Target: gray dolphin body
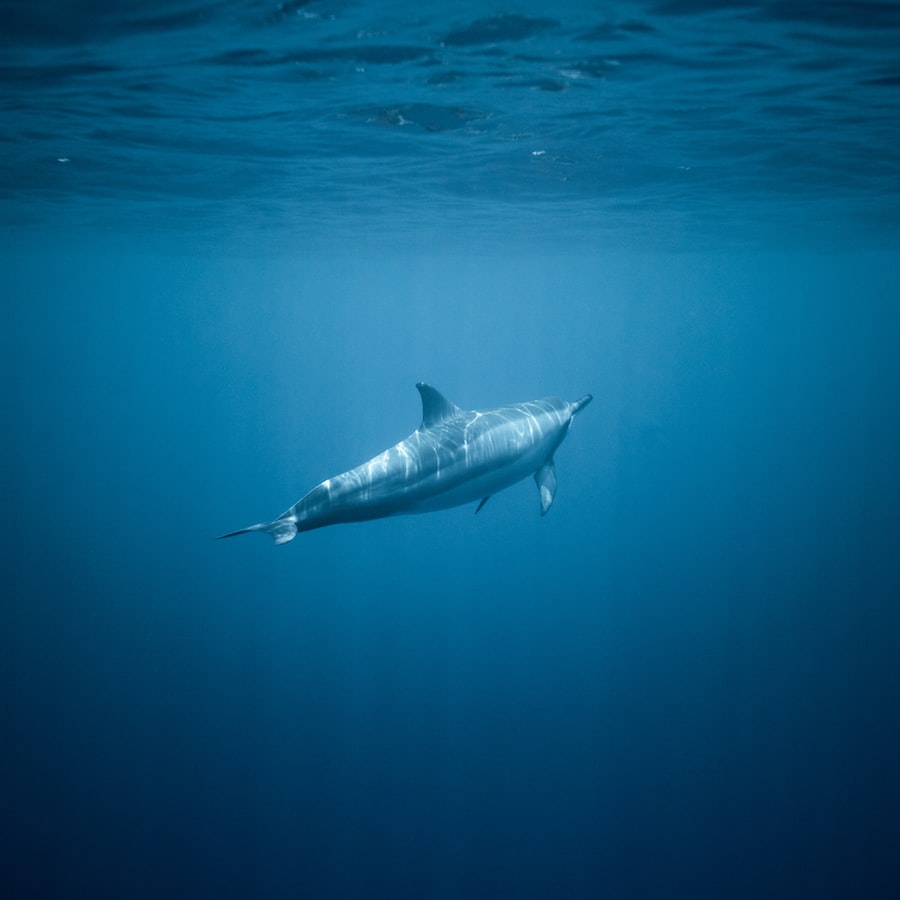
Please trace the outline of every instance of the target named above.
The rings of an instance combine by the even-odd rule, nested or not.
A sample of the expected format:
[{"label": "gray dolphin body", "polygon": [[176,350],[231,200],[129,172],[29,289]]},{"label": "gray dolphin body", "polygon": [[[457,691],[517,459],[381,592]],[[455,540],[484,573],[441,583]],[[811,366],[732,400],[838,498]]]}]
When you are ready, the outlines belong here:
[{"label": "gray dolphin body", "polygon": [[319,484],[276,519],[226,534],[223,538],[250,532],[266,532],[279,544],[291,541],[298,533],[334,524],[361,521],[396,515],[429,512],[481,500],[476,513],[493,494],[533,474],[539,490],[541,514],[545,515],[553,502],[556,486],[554,454],[566,435],[575,414],[593,399],[589,393],[573,403],[554,397],[484,410],[462,410],[428,384],[418,383],[424,411],[421,426],[407,438],[367,462]]}]

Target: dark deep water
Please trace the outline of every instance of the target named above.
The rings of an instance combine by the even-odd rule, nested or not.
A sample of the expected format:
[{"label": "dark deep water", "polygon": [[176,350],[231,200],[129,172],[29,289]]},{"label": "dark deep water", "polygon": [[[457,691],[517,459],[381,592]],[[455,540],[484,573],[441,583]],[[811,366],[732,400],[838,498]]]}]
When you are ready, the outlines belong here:
[{"label": "dark deep water", "polygon": [[[0,895],[4,897],[625,898],[895,897],[900,889],[900,116],[900,3],[443,3],[440,12],[405,2],[163,2],[124,12],[118,2],[0,3],[0,335],[3,589],[0,614]],[[308,532],[281,549],[256,534],[220,543],[213,536],[279,514],[314,484],[375,454],[419,425],[418,380],[428,380],[465,408],[556,395],[595,394],[556,456],[559,491],[544,520],[531,479],[497,496],[475,517],[473,507]]]}]

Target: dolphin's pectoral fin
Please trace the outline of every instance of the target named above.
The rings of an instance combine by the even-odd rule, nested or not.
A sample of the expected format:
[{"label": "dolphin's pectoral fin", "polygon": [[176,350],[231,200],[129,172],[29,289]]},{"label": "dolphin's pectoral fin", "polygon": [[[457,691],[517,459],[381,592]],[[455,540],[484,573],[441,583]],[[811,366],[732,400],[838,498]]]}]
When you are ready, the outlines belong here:
[{"label": "dolphin's pectoral fin", "polygon": [[555,467],[553,458],[552,457],[547,460],[535,474],[534,478],[539,490],[541,509],[541,516],[545,515],[548,511],[553,502],[556,489],[556,482]]},{"label": "dolphin's pectoral fin", "polygon": [[478,506],[475,511],[476,515],[488,501],[492,495],[488,495],[481,500]]}]

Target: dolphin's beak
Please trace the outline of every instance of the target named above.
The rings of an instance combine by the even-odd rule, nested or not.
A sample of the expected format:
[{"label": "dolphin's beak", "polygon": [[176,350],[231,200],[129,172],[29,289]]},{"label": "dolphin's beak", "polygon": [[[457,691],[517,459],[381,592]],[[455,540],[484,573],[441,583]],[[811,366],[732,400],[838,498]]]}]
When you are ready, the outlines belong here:
[{"label": "dolphin's beak", "polygon": [[573,415],[578,412],[589,403],[590,403],[593,398],[592,394],[586,394],[572,404],[573,407],[572,412]]}]

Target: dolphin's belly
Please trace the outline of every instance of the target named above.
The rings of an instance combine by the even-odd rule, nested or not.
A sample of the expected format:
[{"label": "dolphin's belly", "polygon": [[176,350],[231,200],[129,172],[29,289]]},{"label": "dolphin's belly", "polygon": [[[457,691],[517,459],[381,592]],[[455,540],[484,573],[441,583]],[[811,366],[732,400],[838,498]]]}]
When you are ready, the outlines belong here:
[{"label": "dolphin's belly", "polygon": [[506,464],[473,476],[465,474],[447,480],[447,485],[443,490],[438,483],[428,493],[418,497],[411,496],[410,501],[405,508],[397,509],[396,513],[403,514],[422,513],[445,509],[481,500],[510,486],[536,472],[552,452],[552,446],[548,446],[548,442],[543,442]]}]

